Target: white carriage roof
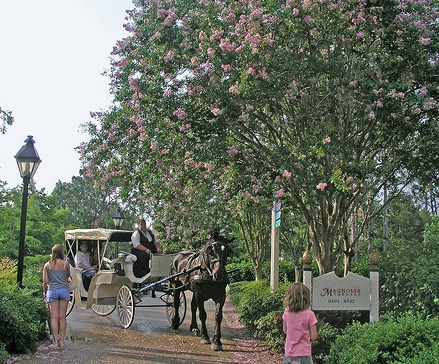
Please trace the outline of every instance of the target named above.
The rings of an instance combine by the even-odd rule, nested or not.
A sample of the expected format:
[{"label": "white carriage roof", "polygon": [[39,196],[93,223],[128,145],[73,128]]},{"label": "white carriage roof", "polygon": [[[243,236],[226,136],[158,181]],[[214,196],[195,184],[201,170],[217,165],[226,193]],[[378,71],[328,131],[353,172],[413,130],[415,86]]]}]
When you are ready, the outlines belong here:
[{"label": "white carriage roof", "polygon": [[66,230],[64,236],[65,234],[65,240],[96,240],[117,241],[119,242],[130,241],[130,238],[133,231],[121,230],[106,229],[102,228],[97,228],[95,229],[82,229]]}]

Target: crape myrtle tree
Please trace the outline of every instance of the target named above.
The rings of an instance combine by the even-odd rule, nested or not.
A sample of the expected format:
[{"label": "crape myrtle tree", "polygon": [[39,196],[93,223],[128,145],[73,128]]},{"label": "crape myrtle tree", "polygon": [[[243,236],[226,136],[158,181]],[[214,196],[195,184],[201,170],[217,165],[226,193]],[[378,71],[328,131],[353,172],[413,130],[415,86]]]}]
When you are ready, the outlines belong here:
[{"label": "crape myrtle tree", "polygon": [[342,250],[348,250],[345,232],[353,212],[362,207],[359,232],[376,212],[384,185],[390,202],[417,175],[434,181],[439,163],[437,112],[438,76],[437,5],[434,1],[390,0],[361,0],[212,1],[208,0],[156,1],[134,1],[136,7],[128,13],[128,37],[118,42],[112,53],[111,79],[114,96],[114,107],[97,115],[96,120],[88,126],[92,140],[83,146],[83,160],[87,173],[97,181],[117,180],[125,198],[148,205],[169,229],[169,233],[188,237],[214,222],[227,225],[228,201],[238,194],[256,201],[259,197],[283,199],[300,210],[307,225],[314,255],[322,274],[332,270]]}]

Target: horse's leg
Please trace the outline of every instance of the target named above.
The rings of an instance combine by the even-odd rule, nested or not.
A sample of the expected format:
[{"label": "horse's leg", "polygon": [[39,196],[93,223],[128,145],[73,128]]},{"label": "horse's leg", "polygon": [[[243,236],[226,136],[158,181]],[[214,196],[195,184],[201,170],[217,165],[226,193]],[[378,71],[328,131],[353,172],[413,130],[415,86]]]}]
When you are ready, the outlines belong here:
[{"label": "horse's leg", "polygon": [[215,303],[215,324],[214,335],[212,341],[211,347],[216,351],[221,351],[222,349],[221,336],[221,325],[223,317],[223,308],[225,301],[225,295],[216,300]]},{"label": "horse's leg", "polygon": [[204,302],[201,298],[197,300],[197,304],[199,311],[199,316],[201,323],[201,342],[204,344],[211,344],[210,339],[207,330],[206,324],[207,314],[204,306]]},{"label": "horse's leg", "polygon": [[179,328],[180,324],[179,310],[180,304],[180,291],[181,290],[177,289],[180,285],[176,284],[172,286],[174,289],[172,294],[173,296],[174,316],[172,320],[172,327],[175,331]]},{"label": "horse's leg", "polygon": [[199,328],[198,328],[196,316],[197,310],[197,305],[195,297],[195,293],[194,292],[191,302],[191,319],[190,330],[194,335],[199,336],[200,332]]}]

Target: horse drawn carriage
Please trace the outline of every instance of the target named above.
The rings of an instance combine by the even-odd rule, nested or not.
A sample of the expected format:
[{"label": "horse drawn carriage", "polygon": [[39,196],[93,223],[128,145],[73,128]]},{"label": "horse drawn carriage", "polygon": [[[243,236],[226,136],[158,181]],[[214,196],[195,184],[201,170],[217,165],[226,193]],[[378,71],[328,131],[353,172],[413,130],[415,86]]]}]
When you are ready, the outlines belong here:
[{"label": "horse drawn carriage", "polygon": [[[211,343],[207,332],[204,302],[209,299],[215,300],[215,334],[212,341],[212,347],[216,350],[221,350],[221,330],[222,310],[226,296],[225,289],[229,281],[225,270],[227,258],[232,255],[228,244],[235,239],[229,239],[213,234],[206,244],[199,252],[185,251],[174,254],[150,254],[150,271],[142,277],[135,276],[133,271],[134,257],[129,253],[132,231],[104,229],[78,229],[65,231],[67,258],[71,265],[71,275],[76,288],[72,291],[68,309],[68,315],[74,307],[86,308],[101,316],[108,316],[116,309],[120,325],[124,328],[129,328],[133,321],[136,307],[164,307],[168,320],[174,329],[178,329],[185,319],[187,307],[185,289],[193,292],[191,307],[192,318],[190,328],[197,335],[201,334],[203,343]],[[97,267],[97,272],[91,280],[87,291],[84,286],[82,272],[74,266],[74,257],[83,241],[87,243],[88,249]],[[157,298],[162,302],[152,305],[144,304],[141,298],[150,293],[152,298]],[[200,331],[197,326],[196,314],[199,309],[202,326]]]},{"label": "horse drawn carriage", "polygon": [[[150,307],[142,303],[142,297],[149,292],[152,297],[158,297],[166,311],[170,324],[175,317],[173,292],[163,279],[169,275],[170,266],[176,254],[152,254],[150,261],[150,271],[142,277],[136,277],[133,272],[134,262],[130,253],[130,245],[132,231],[104,229],[78,229],[65,231],[65,238],[67,258],[71,265],[71,275],[76,287],[72,292],[67,313],[69,314],[74,307],[91,309],[95,313],[101,316],[110,315],[116,308],[120,324],[124,328],[129,328],[133,321],[136,307]],[[80,244],[85,241],[94,263],[97,267],[97,273],[91,280],[87,292],[81,270],[74,266],[74,257]],[[181,302],[178,308],[182,323],[186,314],[186,298],[184,292],[180,291],[180,298]]]}]

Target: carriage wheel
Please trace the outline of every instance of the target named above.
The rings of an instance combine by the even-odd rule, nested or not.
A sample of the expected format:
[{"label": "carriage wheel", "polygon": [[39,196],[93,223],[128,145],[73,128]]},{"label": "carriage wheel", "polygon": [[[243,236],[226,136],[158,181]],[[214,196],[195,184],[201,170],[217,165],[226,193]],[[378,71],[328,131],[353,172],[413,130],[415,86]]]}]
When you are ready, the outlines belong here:
[{"label": "carriage wheel", "polygon": [[130,327],[133,321],[135,309],[134,298],[131,289],[127,285],[123,285],[119,290],[117,296],[117,304],[116,302],[118,317],[119,317],[119,321],[122,327],[126,329]]},{"label": "carriage wheel", "polygon": [[[105,304],[94,303],[91,308],[93,312],[100,316],[107,316],[111,314],[115,309],[116,307],[115,305],[111,305]],[[97,298],[95,302],[99,302]]]},{"label": "carriage wheel", "polygon": [[[172,324],[173,318],[175,317],[174,298],[173,293],[168,293],[170,294],[166,294],[166,312],[167,318],[170,324]],[[186,297],[184,292],[180,290],[180,304],[178,308],[179,315],[180,319],[179,325],[181,325],[183,322],[185,318],[187,307]]]},{"label": "carriage wheel", "polygon": [[70,314],[73,309],[75,301],[75,295],[73,290],[71,293],[70,291],[70,299],[68,303],[66,314],[66,317]]}]

